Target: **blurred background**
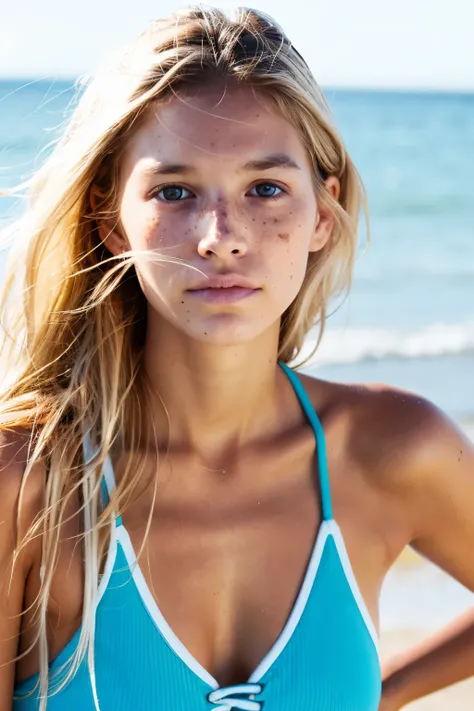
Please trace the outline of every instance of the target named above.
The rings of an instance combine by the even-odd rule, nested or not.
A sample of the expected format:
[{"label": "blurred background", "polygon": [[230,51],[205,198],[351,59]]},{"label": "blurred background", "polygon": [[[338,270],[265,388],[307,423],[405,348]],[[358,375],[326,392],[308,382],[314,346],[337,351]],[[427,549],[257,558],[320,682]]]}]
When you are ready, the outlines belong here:
[{"label": "blurred background", "polygon": [[[366,226],[361,220],[361,236],[351,295],[332,314],[319,352],[304,370],[332,380],[384,382],[421,393],[446,410],[472,438],[474,434],[474,46],[472,39],[474,4],[469,0],[400,0],[396,3],[381,3],[376,0],[313,0],[311,4],[302,1],[262,0],[256,6],[274,16],[310,65],[329,102],[345,142],[367,187],[371,224],[371,245],[366,251]],[[137,0],[130,6],[84,0],[75,7],[56,0],[25,0],[21,3],[3,3],[0,30],[0,190],[26,178],[44,159],[76,97],[75,79],[93,69],[142,30],[150,20],[165,15],[183,3]],[[388,576],[382,595],[382,651],[384,655],[405,648],[474,603],[474,596],[429,563],[407,550]],[[472,680],[411,706],[418,711],[469,709],[474,706],[474,684]],[[5,224],[23,209],[22,202],[12,198],[0,199],[0,223]],[[4,252],[0,256],[0,280],[5,258]]]}]

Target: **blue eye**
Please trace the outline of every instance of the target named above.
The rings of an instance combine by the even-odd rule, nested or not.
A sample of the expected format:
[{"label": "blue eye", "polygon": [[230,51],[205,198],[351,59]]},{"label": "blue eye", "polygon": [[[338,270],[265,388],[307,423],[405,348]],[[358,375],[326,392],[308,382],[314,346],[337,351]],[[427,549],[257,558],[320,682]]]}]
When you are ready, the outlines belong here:
[{"label": "blue eye", "polygon": [[173,202],[182,201],[183,198],[186,197],[185,193],[192,194],[183,187],[178,185],[171,185],[163,188],[156,192],[155,195],[159,196],[161,195],[160,199],[166,202]]},{"label": "blue eye", "polygon": [[258,197],[270,198],[274,198],[284,191],[276,185],[271,183],[261,183],[253,187],[252,190],[256,190]]}]

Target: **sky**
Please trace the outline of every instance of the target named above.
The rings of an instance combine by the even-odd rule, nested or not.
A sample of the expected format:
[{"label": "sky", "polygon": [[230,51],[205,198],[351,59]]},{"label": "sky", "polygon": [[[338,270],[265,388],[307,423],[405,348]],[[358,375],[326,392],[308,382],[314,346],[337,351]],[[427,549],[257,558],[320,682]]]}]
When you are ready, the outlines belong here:
[{"label": "sky", "polygon": [[[474,23],[474,0],[335,0],[252,0],[248,4],[271,14],[283,27],[295,46],[305,57],[319,83],[328,86],[391,88],[418,88],[440,90],[474,90],[474,43],[471,36]],[[169,0],[123,0],[113,3],[108,0],[84,0],[70,4],[62,0],[0,0],[0,78],[18,78],[57,77],[72,78],[92,70],[109,54],[143,30],[149,21],[163,16],[186,3]],[[225,1],[207,3],[223,7],[234,6],[238,3]]]}]

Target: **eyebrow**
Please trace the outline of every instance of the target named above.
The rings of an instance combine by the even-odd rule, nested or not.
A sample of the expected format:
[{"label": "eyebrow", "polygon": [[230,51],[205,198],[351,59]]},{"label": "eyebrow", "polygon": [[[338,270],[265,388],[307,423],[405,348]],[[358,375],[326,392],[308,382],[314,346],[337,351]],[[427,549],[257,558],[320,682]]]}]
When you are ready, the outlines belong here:
[{"label": "eyebrow", "polygon": [[[288,155],[282,153],[273,155],[259,159],[249,161],[238,169],[239,172],[247,172],[264,171],[276,168],[280,168],[301,170],[301,167]],[[142,172],[142,176],[145,177],[160,175],[175,175],[196,173],[197,169],[191,165],[164,163],[160,163],[147,168]]]}]

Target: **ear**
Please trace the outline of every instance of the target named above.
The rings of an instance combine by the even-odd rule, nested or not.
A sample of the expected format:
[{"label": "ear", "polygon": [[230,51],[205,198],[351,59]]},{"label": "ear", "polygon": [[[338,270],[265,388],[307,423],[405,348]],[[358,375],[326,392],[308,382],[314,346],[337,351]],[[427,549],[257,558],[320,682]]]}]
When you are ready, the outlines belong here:
[{"label": "ear", "polygon": [[[97,226],[100,239],[109,251],[115,256],[120,255],[127,247],[126,241],[119,231],[115,220],[109,220],[105,219],[97,219]],[[91,205],[94,212],[99,209],[100,201],[103,196],[99,189],[93,185],[90,190],[89,196]]]},{"label": "ear", "polygon": [[[310,245],[309,252],[315,252],[321,250],[326,244],[330,238],[334,227],[334,216],[331,210],[323,202],[318,200],[317,209],[316,223]],[[340,192],[340,183],[337,177],[331,176],[325,180],[325,188],[337,202],[339,198]]]}]

